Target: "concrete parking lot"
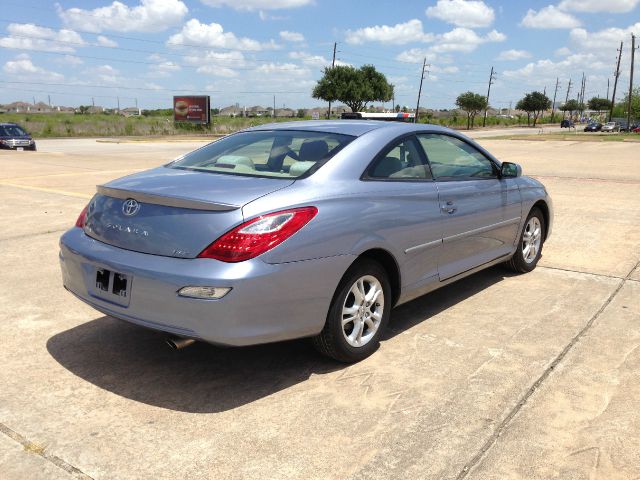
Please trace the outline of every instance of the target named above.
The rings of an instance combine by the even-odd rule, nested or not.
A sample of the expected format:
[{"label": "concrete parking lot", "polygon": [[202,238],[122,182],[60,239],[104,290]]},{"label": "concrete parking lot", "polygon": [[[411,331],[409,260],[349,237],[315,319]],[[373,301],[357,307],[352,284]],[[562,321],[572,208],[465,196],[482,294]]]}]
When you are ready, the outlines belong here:
[{"label": "concrete parking lot", "polygon": [[164,335],[106,317],[79,302],[61,287],[57,241],[62,232],[73,224],[98,183],[160,164],[201,144],[197,142],[104,143],[88,140],[40,140],[38,153],[0,152],[0,363],[0,479],[117,478],[161,478],[226,479],[640,479],[640,158],[638,144],[479,140],[501,159],[522,163],[525,173],[543,180],[555,201],[556,219],[552,237],[545,246],[539,268],[519,277],[498,266],[394,309],[389,332],[377,353],[357,365],[345,366],[320,358],[304,340],[242,349],[224,349],[201,344],[176,352],[164,346]]}]

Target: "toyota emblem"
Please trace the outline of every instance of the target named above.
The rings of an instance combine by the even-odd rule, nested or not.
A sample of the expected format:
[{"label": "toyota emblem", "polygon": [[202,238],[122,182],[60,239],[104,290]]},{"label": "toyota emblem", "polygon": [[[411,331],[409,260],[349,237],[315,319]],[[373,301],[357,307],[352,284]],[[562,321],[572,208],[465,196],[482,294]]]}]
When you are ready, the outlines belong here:
[{"label": "toyota emblem", "polygon": [[125,216],[133,216],[137,214],[140,209],[140,204],[134,199],[131,198],[124,201],[122,207],[122,211]]}]

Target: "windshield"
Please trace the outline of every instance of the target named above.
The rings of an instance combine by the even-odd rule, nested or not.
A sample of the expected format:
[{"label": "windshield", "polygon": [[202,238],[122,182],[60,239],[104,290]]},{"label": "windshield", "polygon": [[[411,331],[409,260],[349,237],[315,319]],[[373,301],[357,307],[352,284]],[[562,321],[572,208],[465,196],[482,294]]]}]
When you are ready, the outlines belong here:
[{"label": "windshield", "polygon": [[27,136],[27,133],[18,126],[6,125],[0,125],[0,136],[10,137],[14,137]]},{"label": "windshield", "polygon": [[331,158],[356,137],[333,133],[281,130],[271,131],[251,131],[231,135],[188,154],[167,165],[168,167],[217,173],[282,178],[297,178],[306,174],[310,174]]}]

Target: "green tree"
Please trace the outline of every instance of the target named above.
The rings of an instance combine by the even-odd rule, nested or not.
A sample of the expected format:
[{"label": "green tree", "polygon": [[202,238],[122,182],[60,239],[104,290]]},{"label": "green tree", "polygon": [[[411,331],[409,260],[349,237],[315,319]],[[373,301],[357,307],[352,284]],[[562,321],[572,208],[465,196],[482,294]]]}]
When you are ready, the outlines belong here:
[{"label": "green tree", "polygon": [[82,105],[78,107],[78,111],[79,113],[85,115],[83,114],[88,114],[89,112],[90,107],[85,105]]},{"label": "green tree", "polygon": [[527,113],[527,124],[530,124],[531,115],[533,115],[533,126],[535,127],[539,117],[543,112],[551,107],[551,100],[544,94],[537,91],[526,94],[524,98],[519,101],[516,106],[516,109],[524,111]]},{"label": "green tree", "polygon": [[[631,121],[635,120],[640,119],[640,86],[633,89],[631,100]],[[614,111],[614,116],[624,117],[626,119],[627,114],[628,110],[629,100],[629,95],[628,90],[624,97],[620,102],[616,104],[616,108]],[[620,112],[618,115],[618,109]]]},{"label": "green tree", "polygon": [[398,103],[395,107],[395,112],[398,113],[401,111],[401,107]]},{"label": "green tree", "polygon": [[350,107],[353,112],[362,111],[367,103],[378,101],[383,102],[389,101],[393,96],[393,85],[389,83],[384,75],[376,71],[375,67],[371,65],[364,65],[358,69],[351,66],[338,66],[325,68],[323,77],[317,83],[312,92],[312,97],[329,102],[339,101]]},{"label": "green tree", "polygon": [[580,111],[581,104],[576,100],[574,99],[570,99],[572,100],[569,100],[558,109],[564,112],[569,112],[570,117],[574,116],[573,115],[573,112]]},{"label": "green tree", "polygon": [[304,118],[305,116],[305,110],[303,109],[298,109],[297,112],[297,118]]},{"label": "green tree", "polygon": [[469,91],[459,95],[456,100],[456,105],[467,113],[467,129],[469,130],[473,124],[476,115],[487,107],[487,101],[486,97],[479,94]]},{"label": "green tree", "polygon": [[588,106],[590,110],[597,111],[599,113],[603,111],[608,111],[611,107],[611,101],[605,98],[593,97],[588,102]]}]

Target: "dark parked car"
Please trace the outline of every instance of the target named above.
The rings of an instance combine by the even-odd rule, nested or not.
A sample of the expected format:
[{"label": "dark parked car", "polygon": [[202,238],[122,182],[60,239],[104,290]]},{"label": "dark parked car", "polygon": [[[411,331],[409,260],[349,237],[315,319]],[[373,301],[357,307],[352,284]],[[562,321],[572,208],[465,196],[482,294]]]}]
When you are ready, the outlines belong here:
[{"label": "dark parked car", "polygon": [[35,142],[27,132],[18,125],[14,123],[0,123],[0,149],[21,150],[29,150],[36,151],[36,146]]},{"label": "dark parked car", "polygon": [[574,125],[572,121],[567,119],[563,120],[562,120],[560,125],[562,129],[563,128],[569,128],[574,127]]},{"label": "dark parked car", "polygon": [[586,126],[585,125],[584,131],[587,132],[594,132],[601,131],[602,127],[602,123],[591,123]]}]

